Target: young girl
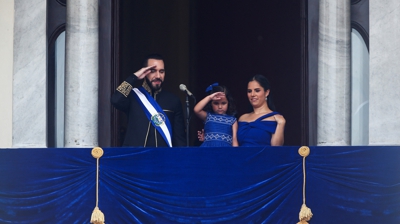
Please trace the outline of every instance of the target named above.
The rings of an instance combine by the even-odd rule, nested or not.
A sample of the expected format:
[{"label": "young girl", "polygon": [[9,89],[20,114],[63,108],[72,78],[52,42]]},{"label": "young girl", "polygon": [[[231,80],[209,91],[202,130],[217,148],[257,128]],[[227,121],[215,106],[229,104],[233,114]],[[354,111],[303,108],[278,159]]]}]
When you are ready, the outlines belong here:
[{"label": "young girl", "polygon": [[209,95],[196,104],[194,111],[197,116],[205,122],[204,133],[204,141],[201,147],[216,147],[239,146],[236,138],[236,134],[238,126],[235,115],[236,113],[235,106],[231,95],[226,87],[213,84],[208,87],[206,91]]}]

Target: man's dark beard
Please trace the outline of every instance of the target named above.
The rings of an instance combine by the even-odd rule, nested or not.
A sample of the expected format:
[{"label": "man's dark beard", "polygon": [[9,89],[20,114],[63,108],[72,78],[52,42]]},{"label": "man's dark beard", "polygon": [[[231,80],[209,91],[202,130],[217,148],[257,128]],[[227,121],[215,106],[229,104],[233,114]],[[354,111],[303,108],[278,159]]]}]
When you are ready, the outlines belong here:
[{"label": "man's dark beard", "polygon": [[152,81],[160,81],[160,83],[159,87],[154,88],[150,80],[146,77],[146,79],[145,77],[146,82],[150,88],[151,88],[152,92],[159,91],[157,90],[161,89],[163,83],[161,79],[155,79]]}]

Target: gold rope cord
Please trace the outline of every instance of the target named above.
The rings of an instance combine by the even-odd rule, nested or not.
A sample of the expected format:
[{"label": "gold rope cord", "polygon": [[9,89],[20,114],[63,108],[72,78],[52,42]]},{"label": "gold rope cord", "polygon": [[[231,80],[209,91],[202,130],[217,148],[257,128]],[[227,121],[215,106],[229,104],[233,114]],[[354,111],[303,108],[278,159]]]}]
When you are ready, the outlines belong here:
[{"label": "gold rope cord", "polygon": [[305,204],[305,199],[306,201],[305,196],[306,179],[305,164],[305,157],[303,157],[303,204]]},{"label": "gold rope cord", "polygon": [[100,210],[98,207],[98,203],[99,179],[99,159],[103,154],[103,152],[102,148],[98,147],[94,147],[91,152],[92,156],[97,159],[96,164],[96,205],[94,210],[93,210],[90,223],[97,224],[103,224],[105,223],[105,219],[104,215]]},{"label": "gold rope cord", "polygon": [[305,158],[309,155],[310,151],[309,147],[305,146],[303,146],[299,148],[298,152],[303,158],[303,202],[299,215],[299,220],[301,221],[296,224],[308,224],[307,220],[308,221],[309,221],[313,215],[310,208],[307,207],[305,202],[306,200],[305,194],[306,180],[306,179]]}]

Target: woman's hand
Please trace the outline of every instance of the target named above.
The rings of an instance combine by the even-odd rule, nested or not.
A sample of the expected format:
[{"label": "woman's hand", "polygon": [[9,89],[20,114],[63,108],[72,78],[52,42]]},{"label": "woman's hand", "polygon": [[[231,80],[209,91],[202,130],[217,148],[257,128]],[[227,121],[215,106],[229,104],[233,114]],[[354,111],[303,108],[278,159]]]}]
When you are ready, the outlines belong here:
[{"label": "woman's hand", "polygon": [[276,114],[278,115],[274,115],[274,117],[277,123],[277,126],[275,132],[272,136],[271,141],[271,146],[282,146],[284,143],[284,129],[286,121],[284,117],[282,115]]},{"label": "woman's hand", "polygon": [[279,124],[285,124],[286,122],[285,118],[281,115],[278,114],[273,116],[275,119],[278,125]]}]

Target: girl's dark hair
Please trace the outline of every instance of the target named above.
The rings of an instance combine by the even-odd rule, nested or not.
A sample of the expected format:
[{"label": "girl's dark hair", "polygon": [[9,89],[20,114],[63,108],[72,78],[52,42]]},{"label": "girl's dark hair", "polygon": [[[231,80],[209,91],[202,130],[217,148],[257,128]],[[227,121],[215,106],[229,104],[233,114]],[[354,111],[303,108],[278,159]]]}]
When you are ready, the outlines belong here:
[{"label": "girl's dark hair", "polygon": [[259,83],[261,87],[263,87],[265,91],[268,90],[270,90],[269,94],[267,98],[267,103],[269,108],[273,111],[277,110],[276,109],[275,106],[273,102],[272,95],[271,86],[268,80],[265,76],[258,74],[249,79],[249,82],[254,81],[255,81]]},{"label": "girl's dark hair", "polygon": [[[230,92],[225,86],[219,85],[217,86],[213,86],[211,91],[205,92],[209,95],[216,92],[224,92],[228,102],[228,108],[226,113],[227,115],[236,116],[237,111],[236,110],[236,106],[233,98]],[[204,108],[205,111],[210,112],[214,112],[212,111],[212,107],[211,105],[212,101],[210,101]]]}]

